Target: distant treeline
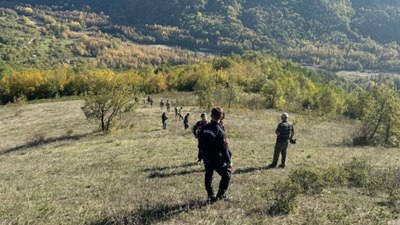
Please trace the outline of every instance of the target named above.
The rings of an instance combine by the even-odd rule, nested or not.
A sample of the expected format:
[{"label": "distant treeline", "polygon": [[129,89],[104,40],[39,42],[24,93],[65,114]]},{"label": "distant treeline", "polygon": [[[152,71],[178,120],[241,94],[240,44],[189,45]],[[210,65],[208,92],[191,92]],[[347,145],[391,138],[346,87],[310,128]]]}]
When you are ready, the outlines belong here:
[{"label": "distant treeline", "polygon": [[257,53],[247,53],[242,56],[236,55],[229,57],[216,58],[211,61],[177,66],[148,66],[140,69],[122,70],[115,70],[90,67],[73,67],[66,65],[50,70],[42,69],[12,68],[5,63],[0,63],[0,99],[2,103],[14,102],[18,103],[22,99],[52,98],[61,96],[93,94],[97,91],[108,90],[114,91],[125,90],[137,97],[146,94],[161,93],[167,91],[191,91],[197,96],[198,105],[204,108],[209,108],[214,105],[220,105],[224,107],[272,108],[322,117],[330,117],[345,116],[363,121],[362,127],[358,134],[352,139],[355,144],[380,144],[390,146],[400,146],[400,99],[399,94],[400,80],[386,76],[379,76],[373,80],[367,79],[361,79],[350,83],[331,73],[304,68],[290,61],[281,61],[274,57]]}]

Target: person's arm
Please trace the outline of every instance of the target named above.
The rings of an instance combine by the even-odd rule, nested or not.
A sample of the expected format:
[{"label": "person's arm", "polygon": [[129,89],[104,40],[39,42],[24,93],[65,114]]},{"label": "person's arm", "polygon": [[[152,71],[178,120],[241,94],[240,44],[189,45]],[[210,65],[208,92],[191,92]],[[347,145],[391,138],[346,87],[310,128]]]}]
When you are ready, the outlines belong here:
[{"label": "person's arm", "polygon": [[290,136],[290,140],[292,140],[295,134],[295,132],[293,126],[291,128]]},{"label": "person's arm", "polygon": [[222,146],[222,156],[225,163],[227,163],[229,169],[230,168],[232,167],[231,159],[230,157],[229,150],[227,140],[224,132],[221,132],[220,139]]},{"label": "person's arm", "polygon": [[198,123],[197,123],[193,126],[193,130],[192,131],[195,137],[197,138],[198,136]]},{"label": "person's arm", "polygon": [[280,124],[279,124],[276,129],[275,131],[276,135],[278,135],[279,137],[280,133]]}]

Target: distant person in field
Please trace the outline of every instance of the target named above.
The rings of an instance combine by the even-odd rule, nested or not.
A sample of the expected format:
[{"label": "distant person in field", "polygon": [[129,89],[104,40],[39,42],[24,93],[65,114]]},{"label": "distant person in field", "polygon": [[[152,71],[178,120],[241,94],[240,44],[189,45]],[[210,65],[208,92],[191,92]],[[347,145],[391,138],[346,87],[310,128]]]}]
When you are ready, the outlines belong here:
[{"label": "distant person in field", "polygon": [[163,129],[166,129],[167,127],[167,122],[168,118],[166,114],[166,112],[164,112],[161,117],[162,119]]},{"label": "distant person in field", "polygon": [[161,99],[160,104],[160,109],[163,110],[165,104],[163,99],[162,101]]},{"label": "distant person in field", "polygon": [[147,102],[150,104],[151,101],[151,97],[149,95],[147,98]]},{"label": "distant person in field", "polygon": [[189,128],[189,119],[190,113],[187,113],[184,118],[183,120],[184,126],[184,128],[185,130]]},{"label": "distant person in field", "polygon": [[273,159],[272,163],[267,166],[267,168],[276,168],[278,162],[279,156],[280,154],[281,156],[281,163],[278,168],[285,168],[286,166],[286,162],[287,150],[289,143],[295,144],[296,140],[293,139],[295,132],[292,124],[288,122],[288,114],[286,113],[282,113],[281,116],[281,123],[279,123],[277,128],[275,132],[277,136],[276,141]]},{"label": "distant person in field", "polygon": [[168,99],[166,102],[167,113],[168,112],[170,112],[170,109],[171,105]]},{"label": "distant person in field", "polygon": [[180,109],[178,109],[178,117],[179,121],[184,119],[183,115],[182,114],[183,107],[180,107]]},{"label": "distant person in field", "polygon": [[[208,196],[207,202],[211,204],[218,200],[229,200],[231,197],[224,195],[228,188],[231,177],[231,169],[232,167],[231,158],[228,152],[228,144],[226,140],[225,133],[220,127],[219,122],[222,113],[222,109],[218,107],[214,107],[211,112],[211,122],[203,126],[200,131],[199,136],[200,147],[202,151],[203,155],[203,159],[205,168],[205,185]],[[219,186],[219,190],[215,196],[212,185],[213,174],[215,170],[221,176],[221,180]]]},{"label": "distant person in field", "polygon": [[175,117],[178,117],[178,108],[176,107],[174,108],[175,112]]},{"label": "distant person in field", "polygon": [[152,105],[153,107],[153,100],[154,99],[150,98],[150,103],[149,101],[151,107]]},{"label": "distant person in field", "polygon": [[201,161],[203,158],[201,148],[200,149],[199,135],[201,128],[208,123],[206,114],[204,113],[202,113],[200,117],[201,118],[194,126],[192,131],[196,139],[198,139],[198,161],[196,162],[201,162]]}]

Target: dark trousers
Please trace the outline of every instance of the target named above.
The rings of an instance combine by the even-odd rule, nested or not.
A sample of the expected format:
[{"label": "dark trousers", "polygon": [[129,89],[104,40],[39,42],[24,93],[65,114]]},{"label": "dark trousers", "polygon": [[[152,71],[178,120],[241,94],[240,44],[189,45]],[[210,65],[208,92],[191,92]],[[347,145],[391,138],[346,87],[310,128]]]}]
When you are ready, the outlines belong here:
[{"label": "dark trousers", "polygon": [[185,129],[189,128],[189,126],[188,122],[184,122],[184,129],[187,130]]},{"label": "dark trousers", "polygon": [[200,147],[200,144],[198,144],[198,161],[201,161],[203,159],[203,155],[202,151]]},{"label": "dark trousers", "polygon": [[288,143],[288,141],[280,143],[278,142],[276,143],[274,152],[272,166],[275,167],[277,165],[280,153],[282,156],[281,161],[281,165],[285,166],[287,153]]},{"label": "dark trousers", "polygon": [[218,193],[217,192],[217,197],[219,196],[223,196],[228,188],[231,177],[231,171],[225,164],[218,162],[219,163],[214,162],[210,162],[206,159],[204,163],[205,169],[205,185],[207,193],[209,197],[213,197],[214,193],[212,185],[214,170],[221,176]]}]

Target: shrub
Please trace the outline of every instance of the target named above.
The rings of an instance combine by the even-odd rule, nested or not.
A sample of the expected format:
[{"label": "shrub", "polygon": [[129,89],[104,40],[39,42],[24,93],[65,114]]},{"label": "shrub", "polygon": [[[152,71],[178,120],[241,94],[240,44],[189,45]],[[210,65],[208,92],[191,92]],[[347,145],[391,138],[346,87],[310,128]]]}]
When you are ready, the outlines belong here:
[{"label": "shrub", "polygon": [[289,176],[290,181],[295,184],[300,186],[301,188],[301,192],[305,193],[314,194],[320,193],[323,189],[325,185],[323,179],[322,173],[316,170],[318,169],[310,168],[301,168],[292,172]]},{"label": "shrub", "polygon": [[342,167],[335,167],[331,166],[333,167],[328,168],[324,171],[322,179],[327,186],[346,186],[348,185],[348,181],[349,173]]},{"label": "shrub", "polygon": [[372,168],[368,165],[366,160],[362,159],[353,158],[351,162],[344,165],[344,167],[348,174],[349,184],[352,187],[366,187],[370,182],[371,177],[370,172]]},{"label": "shrub", "polygon": [[268,210],[269,215],[281,215],[288,214],[294,210],[296,208],[297,204],[297,197],[300,193],[301,192],[301,188],[298,184],[286,181],[287,182],[281,182],[276,184],[274,189],[273,191],[275,196],[274,199],[274,203],[272,204]]}]

